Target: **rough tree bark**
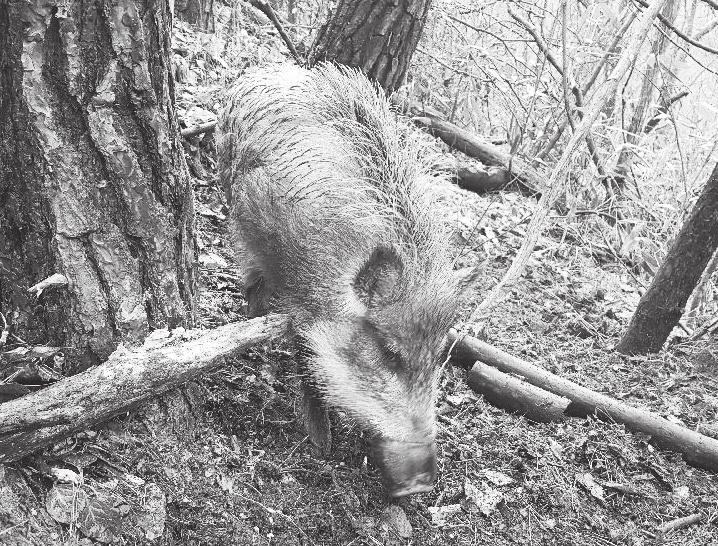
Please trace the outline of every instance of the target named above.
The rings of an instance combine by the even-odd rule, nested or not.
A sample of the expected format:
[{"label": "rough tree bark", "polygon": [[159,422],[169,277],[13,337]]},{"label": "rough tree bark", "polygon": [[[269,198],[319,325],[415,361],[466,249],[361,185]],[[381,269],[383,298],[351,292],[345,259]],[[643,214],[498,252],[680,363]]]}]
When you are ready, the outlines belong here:
[{"label": "rough tree bark", "polygon": [[718,163],[714,169],[694,207],[674,241],[664,261],[658,269],[651,285],[641,299],[626,331],[616,348],[620,352],[628,354],[643,354],[660,350],[674,327],[678,323],[688,299],[699,281],[703,272],[718,248]]},{"label": "rough tree bark", "polygon": [[[0,0],[0,311],[12,321],[14,331],[31,343],[68,347],[68,373],[105,359],[120,341],[141,339],[150,328],[190,323],[194,313],[195,274],[193,268],[193,198],[175,114],[170,58],[171,16],[167,1],[133,0],[108,1]],[[57,272],[65,277],[68,284],[51,287],[34,297],[27,288]]]},{"label": "rough tree bark", "polygon": [[375,80],[388,92],[392,92],[402,84],[410,61],[416,47],[425,23],[429,8],[430,0],[379,0],[372,2],[361,0],[339,0],[329,19],[321,28],[310,52],[310,65],[326,59],[350,66],[361,68],[370,78]]}]

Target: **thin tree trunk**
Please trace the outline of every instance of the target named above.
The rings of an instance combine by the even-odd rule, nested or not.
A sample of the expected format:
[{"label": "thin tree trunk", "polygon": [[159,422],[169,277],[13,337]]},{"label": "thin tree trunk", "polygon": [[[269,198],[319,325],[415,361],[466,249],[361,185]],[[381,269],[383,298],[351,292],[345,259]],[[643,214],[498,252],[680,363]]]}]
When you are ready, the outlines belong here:
[{"label": "thin tree trunk", "polygon": [[718,163],[690,214],[669,250],[668,255],[656,273],[651,285],[641,299],[626,331],[616,348],[620,352],[628,354],[642,354],[659,351],[682,315],[687,301],[700,279],[702,274],[718,247]]},{"label": "thin tree trunk", "polygon": [[396,1],[380,0],[370,2],[363,0],[339,0],[328,21],[321,27],[310,53],[310,64],[326,60],[360,68],[372,79],[376,80],[387,92],[392,92],[403,83],[409,63],[417,45],[427,17],[430,0],[400,0]]},{"label": "thin tree trunk", "polygon": [[[67,347],[67,372],[74,372],[106,358],[120,341],[142,339],[150,328],[191,323],[194,311],[193,197],[176,121],[170,59],[171,17],[167,1],[133,0],[107,1],[0,0],[0,311],[13,322],[12,329],[30,343]],[[51,286],[33,297],[27,289],[54,273],[64,276],[68,283]]]},{"label": "thin tree trunk", "polygon": [[[614,188],[619,194],[623,192],[626,183],[629,179],[634,157],[634,149],[644,133],[644,127],[653,99],[654,89],[659,87],[657,80],[660,64],[664,56],[669,42],[664,34],[659,34],[653,46],[653,58],[650,64],[643,73],[641,87],[628,128],[623,134],[625,141],[619,153],[613,178],[616,183]],[[678,15],[679,2],[669,2],[662,11],[662,15],[672,23]],[[665,82],[660,94],[664,95],[669,83]]]},{"label": "thin tree trunk", "polygon": [[200,29],[207,32],[215,32],[214,0],[176,0],[174,9],[176,16],[180,19],[196,26]]}]

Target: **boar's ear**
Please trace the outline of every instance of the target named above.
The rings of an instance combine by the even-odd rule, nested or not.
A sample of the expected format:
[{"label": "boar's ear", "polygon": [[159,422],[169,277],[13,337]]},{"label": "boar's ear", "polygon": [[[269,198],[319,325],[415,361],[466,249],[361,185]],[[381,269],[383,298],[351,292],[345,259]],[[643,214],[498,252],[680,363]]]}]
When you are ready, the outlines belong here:
[{"label": "boar's ear", "polygon": [[400,258],[394,249],[389,247],[377,247],[357,274],[353,282],[353,288],[360,301],[368,308],[376,308],[391,303],[403,269],[403,265]]}]

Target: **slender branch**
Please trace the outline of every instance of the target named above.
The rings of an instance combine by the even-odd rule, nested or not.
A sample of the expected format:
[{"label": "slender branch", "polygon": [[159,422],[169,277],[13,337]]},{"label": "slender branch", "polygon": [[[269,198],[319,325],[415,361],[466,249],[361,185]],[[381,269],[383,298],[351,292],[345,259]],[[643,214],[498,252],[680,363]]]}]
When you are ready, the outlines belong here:
[{"label": "slender branch", "polygon": [[3,325],[2,330],[0,334],[0,347],[4,346],[7,340],[9,333],[9,326],[6,320],[4,315],[0,311],[0,318],[2,319]]},{"label": "slender branch", "polygon": [[537,45],[548,61],[561,75],[562,69],[560,64],[549,50],[548,46],[533,24],[522,18],[519,14],[515,12],[511,5],[508,5],[508,11],[509,15],[528,31]]},{"label": "slender branch", "polygon": [[[617,32],[612,42],[605,51],[601,59],[594,68],[593,72],[581,90],[581,95],[585,96],[590,90],[600,74],[609,58],[613,53],[621,40],[634,20],[637,14],[635,11],[631,11],[624,23]],[[556,145],[568,125],[566,120],[550,140],[542,151],[537,154],[537,159],[544,159]]]},{"label": "slender branch", "polygon": [[702,0],[703,2],[711,7],[715,10],[718,10],[718,2],[715,0]]},{"label": "slender branch", "polygon": [[637,11],[631,11],[627,17],[624,23],[617,32],[614,39],[604,53],[601,59],[594,69],[581,92],[585,95],[590,90],[603,69],[608,59],[615,51],[619,43],[625,35],[637,16]]},{"label": "slender branch", "polygon": [[694,331],[693,335],[689,339],[690,342],[693,342],[699,339],[718,328],[718,317],[702,327]]},{"label": "slender branch", "polygon": [[[718,55],[718,49],[716,49],[699,42],[676,28],[666,17],[661,14],[659,14],[657,18],[676,35],[688,43],[706,51]],[[633,0],[645,8],[649,6],[648,2],[645,0]],[[702,0],[705,1],[712,1],[710,0]]]},{"label": "slender branch", "polygon": [[705,27],[698,31],[693,35],[693,40],[699,40],[718,26],[718,19],[714,19],[712,22],[708,23]]},{"label": "slender branch", "polygon": [[523,274],[527,262],[545,226],[550,209],[565,190],[568,167],[578,145],[586,136],[608,100],[615,92],[619,83],[626,74],[636,58],[654,20],[666,0],[654,0],[642,14],[635,31],[605,85],[601,86],[593,95],[591,102],[553,170],[546,186],[547,191],[543,193],[536,211],[527,229],[527,234],[517,255],[501,280],[475,309],[467,322],[467,326],[480,322],[503,297],[507,287],[513,285]]},{"label": "slender branch", "polygon": [[[569,93],[568,68],[567,41],[566,37],[567,23],[567,11],[566,0],[563,0],[561,4],[562,25],[561,34],[562,45],[561,49],[562,55],[562,65],[559,71],[562,77],[563,96],[567,119],[571,127],[572,131],[576,129],[573,121],[572,114],[573,109],[571,105]],[[571,89],[578,91],[575,85]],[[549,53],[547,50],[546,52],[547,56]]]},{"label": "slender branch", "polygon": [[417,52],[428,57],[435,62],[445,68],[459,75],[475,79],[479,79],[473,75],[467,72],[453,67],[443,61],[420,47],[417,47]]},{"label": "slender branch", "polygon": [[670,106],[690,93],[688,90],[684,90],[668,99],[659,107],[654,115],[646,124],[643,132],[646,134],[650,133],[656,127],[660,121],[661,117],[669,111]]},{"label": "slender branch", "polygon": [[298,64],[302,64],[302,59],[296,49],[292,41],[284,29],[283,25],[269,3],[264,0],[247,0],[251,5],[268,17],[276,29],[293,57]]},{"label": "slender branch", "polygon": [[[565,16],[566,6],[564,1],[561,8],[563,13],[562,24],[562,33],[563,49],[562,53],[563,61],[563,66],[559,64],[549,49],[548,45],[543,39],[536,28],[528,21],[524,19],[509,6],[508,9],[509,14],[522,26],[527,30],[534,40],[540,50],[549,62],[556,70],[562,78],[563,82],[567,121],[573,130],[575,130],[572,114],[572,110],[576,110],[577,115],[581,120],[583,117],[582,109],[584,105],[583,98],[583,93],[574,80],[573,84],[569,88],[575,99],[576,107],[572,108],[567,95],[569,74],[565,67],[567,63],[566,58],[566,40],[565,38],[566,26]],[[589,131],[585,138],[591,159],[596,167],[600,177],[604,179],[606,174],[601,162],[594,140]]]}]

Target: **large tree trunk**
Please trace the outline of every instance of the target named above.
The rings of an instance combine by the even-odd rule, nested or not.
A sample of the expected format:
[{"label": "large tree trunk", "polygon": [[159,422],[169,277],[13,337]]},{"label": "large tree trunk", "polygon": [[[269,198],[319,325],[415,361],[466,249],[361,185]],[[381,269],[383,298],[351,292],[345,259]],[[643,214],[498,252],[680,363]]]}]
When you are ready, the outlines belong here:
[{"label": "large tree trunk", "polygon": [[416,47],[425,23],[429,8],[430,0],[401,0],[397,1],[379,0],[371,2],[364,0],[339,0],[329,19],[321,28],[310,52],[310,64],[325,60],[329,60],[350,66],[361,68],[370,78],[375,80],[388,92],[392,92],[402,84],[410,61]]},{"label": "large tree trunk", "polygon": [[[14,331],[31,343],[68,347],[68,372],[74,372],[107,357],[119,342],[142,338],[150,328],[190,323],[194,313],[193,196],[180,142],[175,113],[170,59],[171,19],[167,1],[133,0],[107,1],[0,0],[0,311],[12,319]],[[56,272],[67,278],[67,285],[55,285],[32,297],[27,288]]]},{"label": "large tree trunk", "polygon": [[651,285],[641,299],[624,336],[616,347],[619,352],[630,354],[642,354],[659,351],[681,316],[687,301],[712,257],[718,247],[718,163],[714,169],[701,195],[670,249],[666,258],[656,273]]}]

